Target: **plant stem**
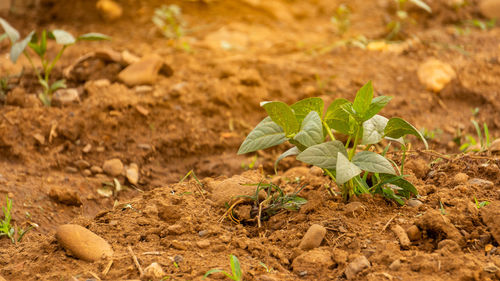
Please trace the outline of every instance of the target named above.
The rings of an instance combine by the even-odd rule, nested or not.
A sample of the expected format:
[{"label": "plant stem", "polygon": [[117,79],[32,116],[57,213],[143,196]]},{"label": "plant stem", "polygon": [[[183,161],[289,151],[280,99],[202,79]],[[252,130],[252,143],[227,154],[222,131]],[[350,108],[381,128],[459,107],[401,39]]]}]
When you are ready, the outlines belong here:
[{"label": "plant stem", "polygon": [[328,124],[324,121],[322,121],[323,125],[327,130],[327,132],[332,141],[336,140],[331,131],[331,129]]},{"label": "plant stem", "polygon": [[358,123],[358,127],[356,131],[355,138],[352,149],[350,150],[349,155],[349,161],[351,161],[355,153],[357,146],[359,142],[359,135],[361,126]]},{"label": "plant stem", "polygon": [[60,58],[61,58],[62,54],[68,45],[64,45],[63,47],[58,53],[50,65],[46,70],[45,68],[45,73],[47,81],[48,83],[48,78],[50,74],[50,73],[57,62]]},{"label": "plant stem", "polygon": [[400,171],[401,171],[401,175],[405,174],[404,173],[404,166],[406,155],[406,150],[407,152],[406,145],[404,144],[402,144],[402,153],[403,151],[402,157]]},{"label": "plant stem", "polygon": [[42,80],[41,74],[40,73],[34,64],[29,54],[25,49],[23,52],[23,53],[26,57],[30,63],[34,70],[36,75],[39,80]]},{"label": "plant stem", "polygon": [[[335,182],[336,180],[334,175],[327,169],[323,169],[324,172]],[[332,187],[328,187],[327,189],[332,196],[336,195],[335,194],[333,190],[332,191]]]},{"label": "plant stem", "polygon": [[352,138],[352,137],[353,136],[349,135],[345,145],[346,150],[347,149],[349,145]]}]

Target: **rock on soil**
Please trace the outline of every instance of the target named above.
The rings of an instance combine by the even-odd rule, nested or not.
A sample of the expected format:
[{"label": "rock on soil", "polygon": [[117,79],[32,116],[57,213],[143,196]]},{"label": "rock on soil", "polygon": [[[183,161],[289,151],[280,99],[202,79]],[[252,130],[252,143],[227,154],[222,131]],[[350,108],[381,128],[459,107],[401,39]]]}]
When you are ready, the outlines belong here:
[{"label": "rock on soil", "polygon": [[133,163],[132,162],[126,170],[126,175],[127,179],[131,184],[136,185],[138,184],[139,174],[138,164]]},{"label": "rock on soil", "polygon": [[430,169],[428,162],[423,159],[419,158],[420,159],[410,160],[406,162],[405,168],[410,169],[414,173],[416,177],[421,179],[426,177]]},{"label": "rock on soil", "polygon": [[317,224],[313,224],[308,230],[302,239],[300,245],[299,243],[299,248],[303,250],[309,250],[314,248],[319,247],[325,236],[327,229],[322,226]]},{"label": "rock on soil", "polygon": [[55,186],[50,189],[49,193],[49,197],[53,200],[60,203],[67,205],[74,206],[78,206],[82,205],[82,202],[79,195],[76,191],[72,190],[67,187],[63,187]]},{"label": "rock on soil", "polygon": [[160,70],[164,64],[163,60],[157,56],[150,56],[143,59],[135,63],[131,64],[119,73],[118,78],[128,86],[134,86],[147,84],[150,85],[155,83],[157,79]]},{"label": "rock on soil", "polygon": [[448,83],[456,77],[456,73],[450,65],[441,61],[431,58],[433,59],[429,59],[419,66],[417,73],[420,81],[427,89],[437,93],[441,91]]},{"label": "rock on soil", "polygon": [[96,7],[99,13],[105,20],[110,21],[116,20],[122,16],[123,10],[121,6],[117,3],[111,0],[100,0],[96,3]]},{"label": "rock on soil", "polygon": [[60,89],[56,91],[53,95],[52,100],[52,105],[57,106],[62,106],[69,105],[74,103],[78,103],[80,101],[79,94],[78,90],[74,88],[70,88],[68,89]]},{"label": "rock on soil", "polygon": [[308,276],[316,276],[321,275],[322,272],[327,270],[329,267],[334,265],[334,262],[331,257],[331,252],[327,249],[317,248],[310,251],[304,253],[295,258],[292,263],[292,267],[294,272],[298,274],[304,274]]},{"label": "rock on soil", "polygon": [[460,245],[464,245],[465,243],[464,239],[456,227],[450,222],[448,218],[442,215],[439,211],[433,209],[429,209],[416,223],[419,228],[436,237],[436,240],[439,241],[445,239],[450,239],[456,242]]},{"label": "rock on soil", "polygon": [[144,269],[144,278],[155,280],[160,279],[165,276],[165,273],[161,266],[157,263],[155,262],[151,264]]},{"label": "rock on soil", "polygon": [[364,212],[365,212],[365,208],[363,204],[360,202],[353,202],[346,204],[344,208],[344,214],[348,216],[354,216],[359,215]]},{"label": "rock on soil", "polygon": [[412,241],[417,241],[421,239],[421,233],[419,229],[416,225],[413,225],[406,230],[407,235],[411,242]]},{"label": "rock on soil", "polygon": [[461,173],[457,173],[453,178],[452,182],[457,185],[466,183],[469,178],[469,176],[467,174],[463,173],[459,172]]},{"label": "rock on soil", "polygon": [[[208,187],[212,189],[212,194],[211,198],[216,204],[223,207],[226,202],[231,203],[237,200],[236,196],[243,195],[255,195],[256,186],[247,186],[243,184],[255,184],[260,182],[260,177],[255,174],[247,174],[247,176],[241,175],[243,176],[238,175],[222,181],[218,181],[210,182]],[[264,196],[264,192],[260,194]]]},{"label": "rock on soil", "polygon": [[495,139],[497,140],[494,140],[491,144],[489,148],[489,151],[495,154],[499,152],[500,152],[500,139]]},{"label": "rock on soil", "polygon": [[102,238],[91,231],[81,226],[72,224],[66,224],[58,227],[56,231],[56,239],[64,248],[72,253],[77,258],[90,262],[99,260],[106,257],[110,257],[114,254],[110,244]]},{"label": "rock on soil", "polygon": [[492,19],[497,18],[495,19],[500,19],[500,0],[482,0],[479,4],[479,9],[482,14],[486,17]]},{"label": "rock on soil", "polygon": [[411,243],[406,231],[399,225],[394,225],[391,229],[394,233],[400,242],[401,248],[404,249],[408,249]]},{"label": "rock on soil", "polygon": [[483,221],[488,227],[492,235],[496,241],[500,244],[500,206],[498,201],[494,202],[492,202],[488,205],[480,209],[480,214]]},{"label": "rock on soil", "polygon": [[357,274],[365,269],[370,267],[371,265],[367,258],[364,256],[360,256],[356,258],[350,263],[349,263],[345,271],[346,278],[350,280],[355,278]]},{"label": "rock on soil", "polygon": [[111,176],[115,176],[114,177],[118,176],[122,173],[124,168],[123,164],[120,159],[114,158],[115,159],[106,160],[104,163],[102,168],[104,172]]}]

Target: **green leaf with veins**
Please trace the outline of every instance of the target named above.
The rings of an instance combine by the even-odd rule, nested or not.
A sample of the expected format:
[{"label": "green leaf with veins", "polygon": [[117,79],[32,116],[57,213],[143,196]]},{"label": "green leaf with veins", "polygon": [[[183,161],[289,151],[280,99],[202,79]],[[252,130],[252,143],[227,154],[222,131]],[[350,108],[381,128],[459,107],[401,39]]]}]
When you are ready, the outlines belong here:
[{"label": "green leaf with veins", "polygon": [[369,120],[371,118],[377,114],[382,109],[387,105],[392,98],[393,97],[385,96],[378,96],[380,97],[375,97],[372,101],[367,111],[364,113],[363,117],[363,121]]},{"label": "green leaf with veins", "polygon": [[344,104],[351,104],[348,100],[341,98],[333,101],[328,108],[325,116],[324,120],[330,128],[335,130],[344,134],[351,134],[351,130],[349,122],[349,114],[344,110],[340,107]]},{"label": "green leaf with veins", "polygon": [[309,147],[323,142],[324,139],[322,122],[320,117],[316,111],[311,111],[304,119],[301,125],[300,131],[295,135],[294,139],[306,147]]},{"label": "green leaf with veins", "polygon": [[340,152],[338,152],[336,167],[336,182],[339,186],[345,183],[354,177],[360,174],[362,171],[361,169],[349,161],[347,157],[345,156]]},{"label": "green leaf with veins", "polygon": [[286,136],[290,136],[298,132],[300,128],[300,125],[297,120],[294,113],[290,107],[286,104],[282,102],[265,102],[267,103],[262,103],[262,107],[266,110],[270,118],[284,130]]},{"label": "green leaf with veins", "polygon": [[320,117],[322,117],[323,113],[324,103],[322,99],[317,97],[313,97],[311,98],[307,98],[303,100],[297,102],[290,106],[293,110],[295,114],[297,121],[301,124],[303,120],[309,113],[313,111],[317,112]]},{"label": "green leaf with veins", "polygon": [[384,130],[388,121],[388,119],[380,115],[376,115],[363,123],[363,138],[361,144],[366,145],[379,143],[383,139],[384,135]]},{"label": "green leaf with veins", "polygon": [[362,87],[357,93],[355,99],[353,103],[353,108],[357,116],[362,117],[368,110],[372,101],[373,97],[373,89],[372,82],[370,81]]},{"label": "green leaf with veins", "polygon": [[287,140],[282,128],[272,121],[270,117],[266,117],[251,131],[238,150],[238,154],[243,154],[271,147],[282,143]]},{"label": "green leaf with veins", "polygon": [[413,184],[406,180],[400,177],[399,178],[396,176],[392,174],[380,174],[380,177],[381,181],[389,181],[394,185],[399,187],[402,188],[396,192],[408,199],[410,198],[412,194],[416,196],[418,195],[418,191]]},{"label": "green leaf with veins", "polygon": [[428,145],[427,142],[423,136],[416,128],[406,121],[400,118],[395,117],[390,119],[389,120],[384,130],[385,137],[389,137],[394,139],[398,139],[405,136],[410,134],[416,136],[421,139],[424,143],[426,149],[428,149]]},{"label": "green leaf with veins", "polygon": [[57,44],[66,45],[70,45],[75,43],[76,41],[76,39],[68,32],[63,30],[55,29],[57,30],[53,30],[51,33]]},{"label": "green leaf with veins", "polygon": [[352,159],[352,163],[354,164],[364,171],[375,173],[379,173],[394,174],[395,176],[395,171],[393,167],[389,161],[384,157],[376,153],[369,151],[361,151],[354,155]]},{"label": "green leaf with veins", "polygon": [[297,160],[326,169],[334,169],[336,168],[338,152],[344,155],[347,157],[347,152],[342,142],[336,140],[332,141],[323,143],[312,146],[306,149],[297,156]]},{"label": "green leaf with veins", "polygon": [[20,55],[21,55],[30,41],[34,33],[34,31],[32,31],[26,38],[21,41],[14,43],[10,51],[10,57],[11,61],[15,63]]}]

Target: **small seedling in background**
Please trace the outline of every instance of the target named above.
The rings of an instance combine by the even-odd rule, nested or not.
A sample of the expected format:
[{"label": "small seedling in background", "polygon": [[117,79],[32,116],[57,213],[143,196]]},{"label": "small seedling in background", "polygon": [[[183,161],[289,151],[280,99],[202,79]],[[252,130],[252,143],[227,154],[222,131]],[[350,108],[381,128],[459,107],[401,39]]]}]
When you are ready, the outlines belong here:
[{"label": "small seedling in background", "polygon": [[205,273],[204,277],[202,278],[204,279],[210,275],[216,273],[222,272],[225,276],[234,281],[243,281],[242,276],[243,276],[240,265],[239,261],[236,256],[232,255],[230,255],[230,262],[231,274],[223,270],[217,269],[211,269]]},{"label": "small seedling in background", "polygon": [[250,170],[254,168],[257,162],[257,155],[254,155],[251,159],[251,160],[248,164],[244,162],[241,163],[241,168],[245,170]]},{"label": "small seedling in background", "polygon": [[420,131],[422,135],[423,135],[425,139],[429,140],[433,140],[437,137],[441,135],[443,132],[441,129],[437,128],[438,129],[429,130],[426,128],[422,128]]},{"label": "small seedling in background", "polygon": [[344,4],[340,4],[335,11],[333,17],[332,15],[331,21],[335,26],[337,30],[340,35],[344,34],[349,28],[350,26],[350,16],[351,12],[349,8]]},{"label": "small seedling in background", "polygon": [[[43,87],[43,91],[38,96],[45,106],[51,106],[52,93],[61,88],[66,88],[65,79],[58,80],[52,83],[50,77],[52,71],[66,49],[70,46],[82,40],[90,41],[103,40],[109,40],[111,37],[98,33],[87,33],[75,38],[67,31],[57,29],[50,31],[43,30],[39,36],[35,31],[31,31],[27,37],[19,41],[20,37],[19,32],[8,23],[4,19],[0,18],[0,24],[7,35],[2,38],[9,38],[12,45],[10,52],[10,60],[15,63],[21,54],[25,55],[32,67],[37,77],[39,84]],[[49,39],[54,40],[57,44],[62,46],[55,57],[52,59],[47,58],[47,42]],[[26,47],[29,47],[39,57],[42,68],[40,73]]]},{"label": "small seedling in background", "polygon": [[[323,115],[324,101],[320,98],[308,98],[300,101],[290,106],[282,102],[265,102],[261,103],[269,116],[260,122],[249,134],[238,150],[238,154],[243,154],[275,146],[287,141],[294,146],[279,156],[275,163],[275,168],[280,160],[286,157],[296,155],[298,160],[322,168],[327,175],[340,187],[343,198],[347,201],[355,195],[368,194],[378,194],[404,205],[403,197],[409,199],[412,195],[418,195],[416,188],[409,182],[403,179],[403,166],[407,148],[403,137],[410,134],[416,136],[422,140],[427,148],[427,142],[418,130],[406,121],[397,117],[389,119],[377,114],[393,98],[386,96],[373,97],[374,91],[370,81],[357,92],[354,103],[342,98],[334,100]],[[384,156],[371,151],[371,147],[384,139],[399,142],[402,148],[402,163],[398,174],[393,163]],[[345,144],[339,141],[334,137],[332,129],[347,136],[347,140]],[[362,151],[357,150],[362,145]],[[326,141],[329,136],[330,140]]]},{"label": "small seedling in background", "polygon": [[445,209],[444,206],[440,200],[439,202],[440,208],[440,212],[442,215],[446,215],[447,214]]},{"label": "small seedling in background", "polygon": [[34,224],[30,225],[26,230],[21,227],[12,226],[11,223],[12,200],[7,196],[6,199],[6,206],[2,208],[4,220],[0,220],[0,236],[6,236],[11,239],[12,243],[20,242],[24,235],[30,230],[38,225]]},{"label": "small seedling in background", "polygon": [[[476,131],[477,139],[471,135],[466,135],[465,137],[466,141],[460,145],[460,150],[464,152],[473,151],[479,152],[482,151],[486,151],[490,147],[491,143],[491,139],[488,127],[486,123],[483,123],[483,133],[479,124],[475,120],[471,120],[472,123]],[[458,140],[461,141],[461,138]]]},{"label": "small seedling in background", "polygon": [[490,204],[490,202],[488,201],[483,201],[479,202],[476,197],[477,196],[474,196],[475,204],[477,209],[481,209],[481,208],[486,206]]},{"label": "small seedling in background", "polygon": [[386,26],[389,32],[386,38],[388,40],[393,40],[398,38],[408,23],[415,23],[415,21],[409,17],[407,10],[407,6],[408,2],[412,3],[423,10],[427,11],[428,13],[432,13],[431,9],[424,1],[420,0],[394,0],[396,5],[396,12],[394,16],[392,21]]},{"label": "small seedling in background", "polygon": [[161,32],[166,38],[171,39],[176,39],[180,38],[184,35],[184,31],[185,23],[182,17],[182,13],[180,7],[176,5],[163,5],[159,8],[155,9],[154,15],[152,19],[153,23],[159,28]]},{"label": "small seedling in background", "polygon": [[259,260],[259,265],[263,267],[266,271],[266,273],[272,273],[274,271],[273,268],[268,267],[267,265],[260,261]]}]

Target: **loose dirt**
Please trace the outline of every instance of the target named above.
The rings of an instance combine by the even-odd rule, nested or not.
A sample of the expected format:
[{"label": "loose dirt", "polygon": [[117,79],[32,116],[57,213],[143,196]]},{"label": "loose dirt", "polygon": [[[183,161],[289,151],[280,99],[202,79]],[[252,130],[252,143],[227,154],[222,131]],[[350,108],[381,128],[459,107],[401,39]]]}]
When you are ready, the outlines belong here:
[{"label": "loose dirt", "polygon": [[[69,48],[54,71],[53,78],[62,78],[67,67],[75,65],[67,85],[78,90],[79,100],[65,105],[43,107],[36,96],[40,89],[28,62],[23,57],[15,66],[8,60],[9,42],[0,42],[0,78],[9,75],[7,91],[0,106],[0,205],[5,206],[5,195],[13,199],[13,223],[18,226],[39,225],[15,244],[3,236],[0,240],[0,277],[12,280],[199,280],[211,268],[229,269],[229,254],[239,258],[246,280],[500,280],[500,188],[500,156],[490,151],[462,154],[455,140],[465,141],[465,134],[476,135],[471,119],[487,124],[491,136],[500,137],[500,28],[479,29],[465,22],[483,18],[475,0],[458,9],[447,1],[432,1],[432,14],[411,6],[408,13],[416,22],[407,26],[398,43],[376,48],[359,48],[361,42],[383,39],[394,9],[392,1],[344,1],[351,10],[350,28],[340,36],[330,19],[341,1],[312,0],[308,1],[168,1],[180,6],[188,27],[184,38],[167,41],[150,21],[155,9],[165,1],[118,0],[124,15],[110,23],[100,17],[94,1],[69,1],[41,0],[37,8],[1,15],[25,35],[32,30],[61,28],[75,34],[99,32],[112,36],[110,42],[81,42]],[[328,103],[339,96],[352,100],[357,90],[370,79],[377,93],[395,97],[382,113],[386,117],[400,116],[429,134],[430,151],[414,140],[405,168],[421,196],[403,207],[379,197],[363,196],[344,203],[340,196],[331,196],[324,186],[336,186],[317,169],[305,166],[290,158],[280,162],[278,176],[273,171],[274,160],[285,147],[262,151],[252,155],[236,156],[236,151],[247,134],[266,115],[259,102],[276,99],[290,104],[305,97],[320,96]],[[303,187],[299,195],[309,200],[297,211],[282,211],[258,223],[252,202],[230,198],[235,194],[253,194],[255,187],[243,183],[273,182],[289,194]],[[113,257],[93,262],[82,261],[61,246],[55,236],[58,226],[69,223],[83,226],[106,240],[113,249]],[[166,63],[151,86],[126,86],[117,76],[133,59],[156,57]],[[436,94],[420,82],[417,74],[419,66],[430,58],[448,63],[457,75]],[[314,249],[299,247],[310,226],[327,231]],[[123,172],[108,176],[116,166],[103,165],[109,159],[119,159],[124,170],[138,166],[137,184]],[[164,271],[160,277],[140,276],[140,271],[156,262]],[[232,219],[227,215],[225,202],[233,200]],[[397,162],[400,155],[396,148],[389,153]],[[478,209],[475,199],[491,203]],[[49,44],[49,54],[55,55],[57,46]],[[94,53],[76,65],[79,57]],[[179,182],[191,169],[195,173]],[[224,279],[220,273],[208,278]]]}]

